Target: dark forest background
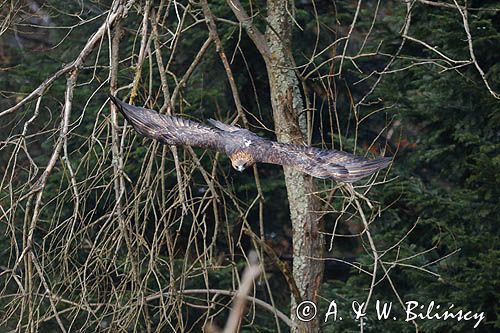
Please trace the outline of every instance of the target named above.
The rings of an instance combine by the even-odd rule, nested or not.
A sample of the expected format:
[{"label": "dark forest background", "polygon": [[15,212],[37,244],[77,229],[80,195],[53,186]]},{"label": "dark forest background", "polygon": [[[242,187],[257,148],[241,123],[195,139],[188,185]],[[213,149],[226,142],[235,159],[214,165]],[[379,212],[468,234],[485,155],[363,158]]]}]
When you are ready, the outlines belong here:
[{"label": "dark forest background", "polygon": [[[436,53],[421,44],[407,40],[400,51],[402,22],[407,18],[404,1],[364,1],[347,52],[354,56],[359,49],[374,55],[344,61],[341,75],[328,77],[328,90],[322,77],[338,71],[339,61],[333,61],[302,81],[301,94],[314,102],[314,122],[308,143],[320,147],[340,149],[371,157],[383,154],[395,157],[391,168],[380,173],[368,196],[381,208],[370,230],[380,251],[389,250],[384,260],[401,299],[459,307],[487,315],[477,331],[494,333],[500,326],[498,315],[499,284],[500,102],[487,88],[474,65],[443,64]],[[7,25],[0,38],[0,112],[13,106],[57,70],[77,56],[85,42],[103,21],[99,18],[85,22],[109,9],[110,1],[84,1],[26,1],[11,7],[4,3],[0,11]],[[24,211],[21,204],[13,216],[5,213],[24,192],[12,192],[10,188],[22,188],[29,178],[22,167],[28,158],[21,154],[14,173],[11,169],[14,146],[9,144],[33,115],[35,99],[16,112],[2,117],[0,124],[0,176],[3,180],[0,194],[0,331],[7,332],[25,324],[15,281],[10,276],[21,248]],[[84,237],[73,239],[68,268],[57,257],[57,248],[62,248],[66,234],[54,231],[54,223],[72,217],[74,207],[57,194],[70,187],[67,170],[61,162],[49,177],[39,224],[34,234],[34,246],[40,253],[49,248],[52,268],[47,270],[48,280],[69,299],[79,302],[79,296],[101,301],[126,272],[114,271],[100,288],[82,293],[59,286],[71,270],[85,264],[88,254]],[[315,66],[343,52],[344,42],[327,48],[337,38],[347,35],[358,3],[350,1],[305,1],[296,1],[292,53],[303,78]],[[336,232],[347,236],[335,238],[332,249],[327,233],[324,281],[321,288],[320,313],[325,313],[329,300],[336,300],[340,309],[348,309],[352,300],[364,300],[372,278],[352,266],[370,270],[373,258],[361,233],[364,227],[356,219],[342,218]],[[109,53],[106,37],[98,54],[94,52],[80,70],[79,82],[74,92],[71,136],[67,148],[75,167],[83,158],[88,171],[98,164],[106,148],[87,148],[90,135],[109,136],[109,131],[95,132],[95,124],[110,117],[107,101],[109,63],[99,61]],[[232,68],[251,130],[274,140],[270,95],[265,64],[246,34],[233,25],[218,21],[217,28]],[[213,44],[181,91],[177,113],[202,122],[209,118],[233,121],[236,110],[227,77]],[[414,2],[409,35],[424,41],[453,59],[470,59],[461,16],[455,8],[422,4]],[[221,232],[239,239],[239,248],[234,249],[225,236],[212,240],[214,218],[210,208],[204,216],[208,242],[215,242],[212,259],[220,261],[217,269],[208,269],[208,283],[202,275],[187,278],[184,287],[197,288],[234,289],[234,271],[241,271],[246,264],[241,254],[255,246],[251,238],[241,234],[243,223],[237,212],[228,209],[228,226]],[[292,253],[289,211],[282,169],[277,166],[259,165],[261,188],[265,200],[263,214],[265,242],[283,262],[291,263]],[[500,90],[500,1],[468,1],[470,27],[475,55],[493,92]],[[25,141],[36,164],[45,165],[58,135],[59,111],[64,102],[65,78],[53,83]],[[219,161],[214,171],[240,204],[248,209],[246,220],[258,235],[259,208],[252,205],[257,192],[252,169],[239,174],[231,168],[227,157],[196,150],[204,167],[211,171],[214,157]],[[123,25],[117,86],[125,86],[132,81],[134,56],[139,44],[136,27],[140,27],[141,13],[131,11]],[[208,34],[204,24],[186,31],[177,43],[170,70],[181,76],[189,67]],[[83,205],[82,211],[94,210],[81,223],[89,226],[86,233],[95,235],[101,228],[96,221],[108,211],[114,197],[103,200],[99,191],[110,191],[111,175],[105,173]],[[146,148],[151,142],[128,131],[124,140],[128,148],[123,170],[133,183],[141,177],[143,163],[151,157]],[[135,103],[158,109],[164,104],[159,79],[149,71],[158,71],[155,62],[145,63]],[[180,270],[190,258],[182,244],[192,244],[191,225],[201,222],[188,216],[176,229],[179,248],[169,257],[165,246],[154,254]],[[275,307],[289,315],[290,292],[281,273],[272,260],[265,259],[265,268]],[[62,320],[75,331],[108,330],[114,314],[100,307],[92,316],[77,314]],[[473,332],[471,321],[417,321],[420,332]],[[266,311],[257,311],[243,322],[242,332],[276,332],[274,317]],[[370,310],[365,330],[369,332],[415,332],[414,326],[401,320],[377,321]],[[132,217],[130,223],[141,230],[145,243],[154,242],[159,220],[152,208],[147,215]],[[177,318],[183,317],[184,330],[201,331],[197,318],[205,310],[182,305]],[[381,281],[374,287],[372,299],[399,303],[392,287],[379,271]],[[187,187],[193,198],[202,197],[207,189],[201,173],[194,172]],[[359,331],[358,323],[350,319],[337,322],[322,323],[323,331]],[[163,175],[166,188],[175,188],[177,180],[172,157],[167,157]],[[210,7],[216,17],[235,20],[225,1],[211,1]],[[146,331],[146,320],[140,316],[132,323],[120,331]],[[259,281],[255,287],[255,296],[271,303],[268,289]],[[54,318],[39,322],[40,332],[59,331]],[[336,222],[335,212],[324,216],[324,231],[331,234]],[[153,325],[163,320],[156,304],[149,305]],[[314,65],[305,66],[313,48],[328,50],[314,59]],[[370,91],[380,76],[380,82],[355,112],[352,104]],[[336,183],[316,179],[318,190],[327,192]],[[49,302],[39,302],[38,315],[51,312]],[[389,58],[397,53],[397,59],[388,72],[381,75]],[[253,2],[255,12],[265,13],[265,2]],[[255,25],[265,30],[266,21],[256,14]],[[158,285],[148,282],[146,295],[158,291]],[[334,199],[331,206],[341,212],[343,201]],[[148,257],[147,246],[136,254],[139,259]],[[227,315],[223,313],[215,320],[221,327]],[[151,173],[161,172],[157,157]],[[161,328],[166,332],[173,331],[175,324]],[[180,148],[181,160],[189,154]],[[112,165],[109,153],[103,162]],[[106,266],[93,268],[97,275]],[[121,260],[122,248],[113,260]],[[223,266],[229,255],[232,265]],[[117,95],[126,99],[126,89]],[[128,305],[125,298],[114,302]],[[168,281],[167,273],[157,279]],[[44,13],[33,10],[35,3]],[[23,270],[16,271],[23,281]],[[454,1],[435,1],[453,5]],[[135,190],[127,184],[129,195]],[[171,87],[177,83],[169,76]],[[5,13],[15,8],[11,17]],[[57,304],[61,311],[67,304]]]}]

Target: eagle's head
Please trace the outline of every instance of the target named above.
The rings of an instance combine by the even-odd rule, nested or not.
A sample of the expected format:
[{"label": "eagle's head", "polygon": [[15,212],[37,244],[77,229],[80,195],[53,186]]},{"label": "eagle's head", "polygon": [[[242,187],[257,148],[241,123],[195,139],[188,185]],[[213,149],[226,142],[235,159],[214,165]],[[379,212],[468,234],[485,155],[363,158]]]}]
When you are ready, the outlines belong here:
[{"label": "eagle's head", "polygon": [[241,172],[255,163],[254,159],[250,153],[244,151],[240,151],[231,155],[230,157],[232,164],[233,168]]}]

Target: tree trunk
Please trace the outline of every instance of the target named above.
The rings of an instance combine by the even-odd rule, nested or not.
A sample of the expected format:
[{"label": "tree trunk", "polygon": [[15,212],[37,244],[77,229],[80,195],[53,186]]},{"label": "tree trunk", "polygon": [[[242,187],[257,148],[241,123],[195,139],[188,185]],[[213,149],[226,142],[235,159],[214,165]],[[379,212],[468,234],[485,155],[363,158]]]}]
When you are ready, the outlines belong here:
[{"label": "tree trunk", "polygon": [[[266,31],[266,37],[270,56],[266,60],[267,69],[270,86],[275,128],[278,141],[288,143],[303,144],[306,130],[306,124],[298,79],[293,68],[294,63],[291,58],[292,32],[292,25],[293,1],[268,0],[268,22],[269,26]],[[295,170],[284,167],[285,180],[287,189],[293,233],[293,275],[303,299],[318,303],[318,293],[322,278],[324,265],[322,260],[314,259],[323,257],[324,247],[324,238],[320,231],[319,201],[314,194],[314,184],[311,177]],[[316,319],[302,323],[296,316],[296,302],[292,296],[291,309],[292,319],[297,326],[292,332],[318,332],[320,320]],[[290,7],[287,11],[287,3]]]}]

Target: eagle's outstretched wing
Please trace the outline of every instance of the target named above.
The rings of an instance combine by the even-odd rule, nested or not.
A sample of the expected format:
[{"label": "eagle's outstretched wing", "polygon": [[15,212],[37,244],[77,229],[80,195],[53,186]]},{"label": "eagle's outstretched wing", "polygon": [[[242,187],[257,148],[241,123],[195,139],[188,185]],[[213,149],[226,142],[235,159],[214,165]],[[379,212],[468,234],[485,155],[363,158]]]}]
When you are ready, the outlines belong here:
[{"label": "eagle's outstretched wing", "polygon": [[178,117],[161,114],[155,111],[140,107],[133,106],[123,102],[115,97],[110,95],[111,101],[116,105],[118,109],[139,134],[152,138],[169,145],[180,145],[200,147],[224,151],[224,132],[216,128]]},{"label": "eagle's outstretched wing", "polygon": [[353,182],[386,167],[390,164],[391,158],[380,158],[369,160],[344,152],[280,143],[262,138],[248,130],[234,126],[221,123],[215,120],[210,120],[212,127],[177,117],[160,114],[152,110],[133,106],[125,103],[110,95],[112,101],[137,132],[143,135],[157,140],[166,144],[192,146],[213,149],[229,154],[230,159],[247,166],[255,162],[272,163],[294,168],[318,178],[331,178],[343,182]]},{"label": "eagle's outstretched wing", "polygon": [[353,182],[369,175],[388,166],[392,159],[384,157],[370,160],[348,153],[335,150],[328,150],[322,149],[275,142],[270,142],[266,145],[261,145],[256,156],[256,160],[261,162],[277,164],[291,167],[319,178],[333,178],[338,181],[345,182]]}]

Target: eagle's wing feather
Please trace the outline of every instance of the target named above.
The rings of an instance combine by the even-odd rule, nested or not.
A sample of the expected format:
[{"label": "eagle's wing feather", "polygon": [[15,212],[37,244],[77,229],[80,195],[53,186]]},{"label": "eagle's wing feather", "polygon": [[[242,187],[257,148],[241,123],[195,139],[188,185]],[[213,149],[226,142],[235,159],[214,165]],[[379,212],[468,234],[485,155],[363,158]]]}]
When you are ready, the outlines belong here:
[{"label": "eagle's wing feather", "polygon": [[224,151],[224,143],[226,139],[223,132],[215,128],[192,121],[178,117],[165,115],[149,109],[133,106],[123,102],[112,96],[109,96],[118,109],[139,134],[143,135],[169,145],[182,145],[206,148]]},{"label": "eagle's wing feather", "polygon": [[268,144],[262,145],[258,148],[257,161],[268,163],[278,164],[294,168],[311,175],[320,178],[333,178],[338,181],[347,182],[353,182],[369,175],[388,166],[392,158],[378,158],[370,160],[348,153],[335,150],[328,150],[322,149],[275,142],[269,142]]},{"label": "eagle's wing feather", "polygon": [[216,127],[208,126],[192,121],[177,117],[160,114],[152,110],[133,106],[125,103],[110,95],[113,102],[138,133],[170,145],[180,145],[193,146],[218,150],[231,155],[242,151],[254,161],[259,162],[278,164],[296,169],[319,178],[332,178],[338,181],[347,182],[352,182],[369,175],[388,166],[391,160],[390,158],[380,158],[369,160],[344,152],[333,150],[327,150],[275,142],[264,139],[249,131],[235,126],[227,125],[214,120],[209,121]]},{"label": "eagle's wing feather", "polygon": [[231,125],[230,125],[223,123],[214,119],[211,118],[207,120],[210,124],[221,130],[229,132],[236,132],[241,130],[243,129],[237,126]]}]

